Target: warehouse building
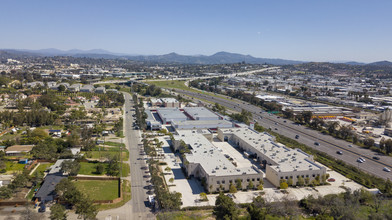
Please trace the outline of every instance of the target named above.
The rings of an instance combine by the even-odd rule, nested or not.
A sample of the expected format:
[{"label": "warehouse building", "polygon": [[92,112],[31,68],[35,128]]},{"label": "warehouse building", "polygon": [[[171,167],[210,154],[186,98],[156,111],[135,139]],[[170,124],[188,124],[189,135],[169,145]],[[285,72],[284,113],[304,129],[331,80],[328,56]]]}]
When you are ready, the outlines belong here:
[{"label": "warehouse building", "polygon": [[185,107],[184,110],[187,115],[193,120],[209,120],[214,121],[222,119],[217,115],[206,108],[204,107]]},{"label": "warehouse building", "polygon": [[265,166],[266,172],[266,177],[270,182],[276,186],[279,186],[281,180],[293,179],[293,184],[297,184],[298,178],[308,179],[310,182],[317,177],[320,178],[321,176],[326,174],[326,168],[315,163],[312,156],[307,154],[299,149],[290,149],[281,144],[276,142],[274,137],[267,133],[259,133],[248,128],[234,128],[230,129],[218,129],[218,137],[221,141],[225,141],[229,142],[243,150],[249,155],[253,155]]},{"label": "warehouse building", "polygon": [[223,154],[221,149],[213,145],[211,142],[213,134],[205,130],[177,130],[176,135],[174,135],[173,147],[177,151],[184,142],[190,149],[190,153],[185,154],[183,163],[186,171],[186,175],[191,178],[194,177],[201,179],[207,191],[212,192],[223,190],[228,190],[231,184],[235,185],[238,180],[242,181],[242,186],[244,190],[250,181],[252,181],[256,187],[265,174],[255,166],[247,167],[237,167]]},{"label": "warehouse building", "polygon": [[230,128],[234,127],[233,123],[226,120],[187,120],[185,121],[172,121],[171,123],[173,127],[177,130],[178,129],[182,130],[183,129],[210,129],[215,130],[219,128]]},{"label": "warehouse building", "polygon": [[187,116],[179,109],[177,108],[161,108],[157,109],[157,112],[162,121],[163,124],[169,124],[173,121],[183,121],[188,120]]}]

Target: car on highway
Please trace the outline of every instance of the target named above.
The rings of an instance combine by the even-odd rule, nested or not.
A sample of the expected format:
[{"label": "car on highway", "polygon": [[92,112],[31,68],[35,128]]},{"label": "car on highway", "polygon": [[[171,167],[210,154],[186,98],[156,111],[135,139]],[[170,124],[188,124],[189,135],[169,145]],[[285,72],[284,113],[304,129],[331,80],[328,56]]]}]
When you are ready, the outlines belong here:
[{"label": "car on highway", "polygon": [[340,155],[344,154],[343,153],[342,151],[337,151],[336,153]]},{"label": "car on highway", "polygon": [[297,135],[296,134],[295,139],[298,139],[299,137],[299,135]]},{"label": "car on highway", "polygon": [[318,146],[321,145],[317,142],[315,142],[314,145]]},{"label": "car on highway", "polygon": [[349,143],[348,147],[352,147],[351,143],[350,145]]},{"label": "car on highway", "polygon": [[376,160],[380,160],[380,157],[376,156],[371,157]]},{"label": "car on highway", "polygon": [[278,128],[275,128],[275,130],[278,130]]},{"label": "car on highway", "polygon": [[364,162],[363,158],[358,158],[357,161],[359,163],[364,163],[365,161]]},{"label": "car on highway", "polygon": [[282,121],[285,123],[286,123],[286,120]]},{"label": "car on highway", "polygon": [[391,172],[391,170],[389,168],[385,167],[384,166],[383,171],[387,172]]}]

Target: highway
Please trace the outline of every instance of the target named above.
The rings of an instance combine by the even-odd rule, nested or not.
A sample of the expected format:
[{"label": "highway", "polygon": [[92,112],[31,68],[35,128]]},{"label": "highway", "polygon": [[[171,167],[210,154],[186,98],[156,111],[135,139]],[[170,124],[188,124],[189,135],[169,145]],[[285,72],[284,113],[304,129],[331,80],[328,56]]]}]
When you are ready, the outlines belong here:
[{"label": "highway", "polygon": [[125,98],[124,117],[124,133],[126,140],[126,145],[128,146],[130,159],[131,190],[132,197],[130,201],[130,209],[128,210],[129,214],[129,218],[125,219],[155,219],[155,216],[147,205],[147,189],[145,189],[148,184],[143,178],[145,170],[141,167],[146,167],[147,165],[145,160],[138,160],[140,152],[139,144],[141,144],[141,138],[140,131],[132,128],[133,119],[132,115],[135,111],[132,111],[133,107],[132,96],[128,93],[123,93]]},{"label": "highway", "polygon": [[[275,132],[290,138],[295,139],[295,135],[299,135],[298,142],[318,150],[324,152],[337,159],[339,159],[366,172],[385,179],[392,179],[392,173],[383,171],[384,167],[392,168],[392,157],[384,156],[378,154],[350,143],[343,140],[337,139],[329,135],[324,135],[317,131],[311,129],[304,126],[298,125],[289,120],[280,118],[274,115],[269,114],[265,112],[259,107],[252,105],[236,99],[228,100],[231,97],[219,98],[211,96],[206,92],[202,94],[194,92],[177,89],[175,89],[176,92],[199,99],[203,99],[212,102],[218,103],[221,105],[239,112],[243,109],[252,113],[254,118],[259,124],[268,129],[269,128]],[[357,160],[360,157],[367,159],[364,163],[358,163]],[[373,159],[373,156],[379,156],[380,160]],[[343,151],[342,155],[337,154],[337,151]],[[320,145],[316,147],[315,142],[318,142]]]}]

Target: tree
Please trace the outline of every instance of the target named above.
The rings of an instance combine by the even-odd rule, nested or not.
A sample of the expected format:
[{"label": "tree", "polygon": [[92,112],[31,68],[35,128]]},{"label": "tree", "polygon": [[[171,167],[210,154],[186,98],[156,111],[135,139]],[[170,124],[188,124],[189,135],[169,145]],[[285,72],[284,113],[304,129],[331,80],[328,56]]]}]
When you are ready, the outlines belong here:
[{"label": "tree", "polygon": [[12,195],[12,190],[6,186],[2,186],[1,188],[0,186],[0,199],[7,199],[11,197]]},{"label": "tree", "polygon": [[253,198],[253,202],[248,206],[247,211],[249,212],[251,219],[252,220],[263,220],[265,219],[267,214],[265,208],[264,210],[265,203],[264,199],[260,196],[256,196],[258,197]]},{"label": "tree", "polygon": [[313,115],[311,111],[305,111],[301,113],[301,117],[302,116],[305,123],[308,124],[310,123],[310,119],[311,120]]},{"label": "tree", "polygon": [[287,185],[286,181],[281,181],[280,185],[280,189],[287,189],[288,187],[288,183]]},{"label": "tree", "polygon": [[234,184],[230,183],[229,190],[230,193],[236,193],[237,191],[237,189]]},{"label": "tree", "polygon": [[297,180],[297,184],[296,182],[297,186],[304,186],[305,183],[303,178],[300,176],[299,176]]},{"label": "tree", "polygon": [[61,165],[61,171],[67,173],[71,176],[76,176],[78,173],[80,168],[80,164],[76,160],[70,161],[72,160],[65,160]]},{"label": "tree", "polygon": [[201,192],[203,193],[200,193],[200,200],[203,201],[208,201],[208,198],[206,193],[205,192]]},{"label": "tree", "polygon": [[118,158],[119,157],[115,156],[113,158],[109,160],[108,168],[107,170],[107,174],[111,176],[118,176],[120,171],[120,168]]},{"label": "tree", "polygon": [[249,189],[254,189],[254,185],[252,180],[250,180],[247,187]]},{"label": "tree", "polygon": [[96,173],[99,174],[103,174],[104,172],[104,167],[100,162],[96,167]]},{"label": "tree", "polygon": [[59,92],[64,92],[66,89],[67,88],[63,85],[59,85],[57,88]]},{"label": "tree", "polygon": [[374,139],[368,138],[366,138],[363,142],[364,145],[369,148],[374,146],[374,141],[375,143]]},{"label": "tree", "polygon": [[287,182],[288,186],[292,186],[293,184],[293,179],[290,177]]},{"label": "tree", "polygon": [[92,200],[86,196],[82,196],[81,200],[75,205],[76,207],[75,213],[79,215],[79,217],[83,218],[85,220],[95,220],[98,212],[98,210],[97,206],[94,205]]},{"label": "tree", "polygon": [[223,192],[221,192],[217,198],[216,200],[214,209],[213,213],[216,217],[216,219],[238,219],[239,212],[238,211],[233,199],[223,194]]},{"label": "tree", "polygon": [[236,188],[240,190],[242,190],[242,180],[240,179],[236,179]]},{"label": "tree", "polygon": [[51,212],[50,217],[51,220],[66,220],[67,218],[66,210],[64,206],[60,204],[54,204],[50,209]]}]

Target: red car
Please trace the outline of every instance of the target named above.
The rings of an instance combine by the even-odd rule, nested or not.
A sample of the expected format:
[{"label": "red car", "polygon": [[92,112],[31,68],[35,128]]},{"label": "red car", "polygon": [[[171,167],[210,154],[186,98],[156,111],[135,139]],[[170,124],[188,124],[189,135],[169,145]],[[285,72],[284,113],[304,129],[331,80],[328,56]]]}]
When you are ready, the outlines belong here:
[{"label": "red car", "polygon": [[335,182],[335,179],[334,178],[330,178],[326,181],[331,182]]}]

